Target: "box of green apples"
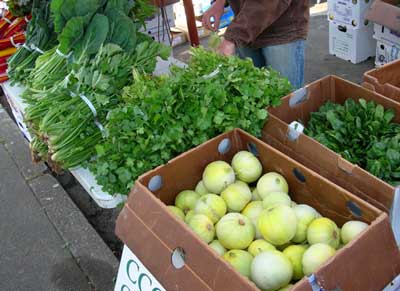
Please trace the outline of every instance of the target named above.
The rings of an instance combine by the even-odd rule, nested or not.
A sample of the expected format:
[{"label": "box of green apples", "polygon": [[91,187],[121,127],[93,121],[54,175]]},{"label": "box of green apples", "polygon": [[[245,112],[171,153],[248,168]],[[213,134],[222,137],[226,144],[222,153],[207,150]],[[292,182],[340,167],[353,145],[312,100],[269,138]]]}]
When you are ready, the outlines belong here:
[{"label": "box of green apples", "polygon": [[[132,190],[127,203],[118,218],[116,233],[139,258],[167,290],[312,290],[311,284],[319,284],[323,290],[381,290],[400,272],[400,254],[395,242],[387,214],[310,170],[268,145],[237,128],[185,153],[166,164],[140,177]],[[181,264],[176,264],[174,257],[179,250]]]}]

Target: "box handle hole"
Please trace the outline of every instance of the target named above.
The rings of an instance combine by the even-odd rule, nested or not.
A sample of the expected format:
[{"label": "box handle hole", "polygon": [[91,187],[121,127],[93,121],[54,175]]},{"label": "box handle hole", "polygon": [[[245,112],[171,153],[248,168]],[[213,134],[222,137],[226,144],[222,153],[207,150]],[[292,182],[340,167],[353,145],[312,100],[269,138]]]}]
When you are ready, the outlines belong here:
[{"label": "box handle hole", "polygon": [[307,98],[308,91],[306,87],[303,87],[293,92],[292,95],[289,100],[289,105],[291,108],[304,102],[308,99]]},{"label": "box handle hole", "polygon": [[306,179],[302,172],[297,168],[294,168],[293,171],[294,176],[301,182],[304,183],[306,182]]},{"label": "box handle hole", "polygon": [[180,246],[173,251],[171,258],[172,265],[177,269],[180,269],[184,267],[185,263],[185,253],[184,251]]},{"label": "box handle hole", "polygon": [[152,177],[149,182],[148,185],[149,190],[153,192],[157,191],[158,190],[162,187],[163,181],[162,177],[159,175],[155,175],[157,176]]},{"label": "box handle hole", "polygon": [[352,215],[357,217],[361,217],[362,215],[362,211],[356,202],[351,201],[347,201],[346,204],[347,208]]},{"label": "box handle hole", "polygon": [[258,156],[259,155],[257,147],[253,142],[249,142],[247,145],[248,150],[253,154],[256,156]]},{"label": "box handle hole", "polygon": [[221,154],[225,154],[229,151],[231,147],[231,143],[230,139],[226,138],[224,139],[219,143],[218,148],[218,152]]}]

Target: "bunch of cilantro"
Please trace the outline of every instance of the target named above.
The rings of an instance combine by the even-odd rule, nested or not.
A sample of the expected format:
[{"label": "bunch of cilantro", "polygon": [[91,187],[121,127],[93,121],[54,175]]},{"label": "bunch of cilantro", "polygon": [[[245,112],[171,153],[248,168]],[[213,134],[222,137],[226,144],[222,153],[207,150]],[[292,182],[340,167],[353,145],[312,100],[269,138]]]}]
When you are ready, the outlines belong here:
[{"label": "bunch of cilantro", "polygon": [[305,133],[339,154],[349,161],[360,166],[379,178],[391,184],[395,185],[400,184],[400,124],[392,122],[396,114],[391,110],[385,110],[383,106],[372,101],[361,99],[357,102],[352,99],[347,99],[343,105],[329,102],[320,107],[319,111],[311,113],[311,118],[307,125]]},{"label": "bunch of cilantro", "polygon": [[139,175],[204,142],[224,132],[237,128],[241,128],[256,136],[260,136],[267,117],[266,107],[279,105],[281,97],[287,94],[291,89],[290,83],[275,71],[255,68],[250,60],[242,60],[236,57],[227,58],[199,48],[192,51],[192,60],[187,68],[172,68],[171,76],[151,77],[134,73],[134,83],[124,89],[123,98],[125,103],[110,112],[106,126],[108,137],[96,146],[97,157],[88,167],[95,173],[98,182],[106,192],[127,194]]}]

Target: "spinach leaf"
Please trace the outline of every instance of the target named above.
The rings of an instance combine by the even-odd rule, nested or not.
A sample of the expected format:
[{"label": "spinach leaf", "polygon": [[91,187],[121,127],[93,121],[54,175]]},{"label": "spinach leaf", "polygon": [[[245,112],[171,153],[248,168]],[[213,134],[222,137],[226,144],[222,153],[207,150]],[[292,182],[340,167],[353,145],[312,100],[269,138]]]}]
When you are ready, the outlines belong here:
[{"label": "spinach leaf", "polygon": [[400,165],[400,125],[392,122],[395,115],[392,110],[385,110],[383,106],[372,101],[368,102],[363,99],[359,99],[358,103],[351,99],[347,99],[343,105],[328,102],[320,107],[319,111],[311,113],[311,117],[306,128],[305,133],[339,154],[351,162],[357,164],[371,173],[389,183],[394,184],[400,183],[400,179],[397,176]]}]

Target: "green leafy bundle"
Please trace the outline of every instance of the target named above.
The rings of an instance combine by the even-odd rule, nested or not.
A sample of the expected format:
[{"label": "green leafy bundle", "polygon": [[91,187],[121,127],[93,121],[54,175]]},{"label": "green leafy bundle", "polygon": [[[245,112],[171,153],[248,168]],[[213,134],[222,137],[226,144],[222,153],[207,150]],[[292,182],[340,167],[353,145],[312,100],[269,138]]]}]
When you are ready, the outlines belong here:
[{"label": "green leafy bundle", "polygon": [[[26,114],[26,119],[35,131],[36,135],[41,137],[47,145],[47,150],[41,143],[37,149],[39,156],[46,157],[50,154],[51,162],[62,168],[71,168],[79,165],[92,157],[95,153],[95,146],[102,138],[101,123],[105,121],[108,111],[116,106],[119,102],[122,88],[132,82],[131,74],[133,66],[142,72],[151,73],[155,67],[146,63],[143,55],[126,53],[116,44],[107,44],[101,47],[97,55],[92,59],[88,59],[76,66],[76,70],[72,70],[69,75],[67,84],[62,82],[44,95],[40,94],[40,99],[34,95]],[[153,64],[155,59],[159,54],[159,44],[154,42],[142,42],[139,47],[148,47],[138,51],[146,54],[146,59]],[[150,55],[152,49],[154,53]],[[89,106],[85,100],[89,101]]]},{"label": "green leafy bundle", "polygon": [[311,118],[306,127],[305,133],[339,154],[350,162],[356,164],[389,183],[394,184],[400,183],[400,145],[399,141],[400,125],[392,122],[395,114],[392,110],[385,110],[382,105],[377,104],[373,101],[367,102],[363,99],[359,99],[358,103],[351,99],[347,99],[343,105],[328,102],[321,107],[318,112],[311,113]]},{"label": "green leafy bundle", "polygon": [[50,0],[34,0],[31,15],[32,13],[32,18],[27,27],[27,37],[25,46],[20,47],[16,53],[8,60],[8,77],[14,82],[18,82],[24,84],[31,70],[34,68],[36,59],[40,56],[40,51],[46,51],[55,46],[56,44],[56,35],[53,27],[53,23],[50,17]]},{"label": "green leafy bundle", "polygon": [[172,75],[152,78],[138,74],[134,74],[134,83],[124,89],[123,98],[125,102],[110,112],[106,126],[108,137],[96,146],[97,159],[90,163],[89,168],[96,174],[98,183],[109,193],[127,194],[137,177],[143,173],[165,162],[179,154],[212,138],[219,134],[239,127],[259,137],[267,116],[266,107],[279,105],[281,97],[288,93],[291,88],[288,81],[280,77],[278,72],[255,68],[250,60],[242,60],[236,57],[224,57],[199,48],[192,51],[193,57],[188,68],[172,68]]},{"label": "green leafy bundle", "polygon": [[[28,89],[24,92],[23,97],[29,105],[26,111],[26,119],[36,139],[31,144],[31,149],[38,158],[47,160],[52,164],[54,169],[75,167],[89,159],[95,154],[95,146],[102,137],[102,125],[109,110],[113,108],[120,102],[121,90],[132,82],[132,68],[144,73],[152,73],[155,67],[157,55],[166,59],[171,51],[138,31],[140,27],[129,16],[129,0],[90,1],[94,6],[88,6],[80,1],[70,0],[52,1],[52,11],[56,29],[60,33],[58,37],[59,45],[46,52],[36,60],[36,69],[32,71]],[[73,49],[70,57],[66,58],[61,55]],[[73,10],[64,11],[68,7]],[[76,5],[74,10],[70,6]]]}]

